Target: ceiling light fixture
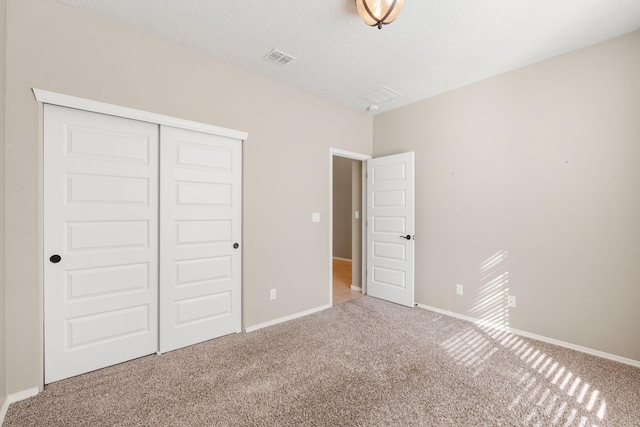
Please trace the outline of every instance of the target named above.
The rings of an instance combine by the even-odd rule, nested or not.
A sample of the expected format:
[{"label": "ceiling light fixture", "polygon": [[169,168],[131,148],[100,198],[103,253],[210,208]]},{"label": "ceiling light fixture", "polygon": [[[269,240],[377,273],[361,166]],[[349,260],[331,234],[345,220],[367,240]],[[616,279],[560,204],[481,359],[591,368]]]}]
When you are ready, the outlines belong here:
[{"label": "ceiling light fixture", "polygon": [[372,26],[376,26],[381,29],[382,25],[386,25],[394,21],[400,12],[404,4],[404,0],[355,0],[358,13],[367,25]]}]

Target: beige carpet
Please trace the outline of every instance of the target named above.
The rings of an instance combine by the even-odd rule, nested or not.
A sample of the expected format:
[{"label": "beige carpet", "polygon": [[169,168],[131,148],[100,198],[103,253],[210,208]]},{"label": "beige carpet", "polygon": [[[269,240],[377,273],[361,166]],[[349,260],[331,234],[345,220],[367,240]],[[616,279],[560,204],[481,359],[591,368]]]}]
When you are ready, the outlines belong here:
[{"label": "beige carpet", "polygon": [[341,426],[640,426],[640,369],[512,335],[485,330],[470,323],[420,309],[405,308],[368,297],[364,297],[306,317],[250,333],[229,336],[159,356],[154,355],[52,384],[38,396],[11,405],[4,424],[8,426]]}]

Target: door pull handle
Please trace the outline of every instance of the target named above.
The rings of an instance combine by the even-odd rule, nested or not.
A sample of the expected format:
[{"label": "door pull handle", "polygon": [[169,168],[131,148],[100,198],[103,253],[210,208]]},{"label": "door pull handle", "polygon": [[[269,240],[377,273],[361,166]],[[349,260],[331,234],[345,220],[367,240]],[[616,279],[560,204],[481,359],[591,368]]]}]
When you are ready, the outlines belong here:
[{"label": "door pull handle", "polygon": [[412,236],[408,234],[406,236],[405,235],[399,237],[406,239],[407,240],[415,240],[415,236]]}]

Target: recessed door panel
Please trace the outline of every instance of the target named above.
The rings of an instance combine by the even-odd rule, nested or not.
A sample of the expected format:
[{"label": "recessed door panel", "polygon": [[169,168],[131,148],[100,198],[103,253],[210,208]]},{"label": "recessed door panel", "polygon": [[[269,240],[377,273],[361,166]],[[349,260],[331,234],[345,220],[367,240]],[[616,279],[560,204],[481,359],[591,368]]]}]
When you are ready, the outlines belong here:
[{"label": "recessed door panel", "polygon": [[176,221],[176,245],[220,244],[231,243],[232,227],[232,220],[206,220],[202,221],[194,220],[186,220],[184,221]]},{"label": "recessed door panel", "polygon": [[81,126],[76,126],[71,124],[66,127],[66,157],[71,158],[75,157],[86,158],[100,159],[108,161],[125,162],[148,164],[151,156],[150,149],[150,142],[146,135],[133,135],[129,133],[122,133],[116,132],[110,129],[92,128]]},{"label": "recessed door panel", "polygon": [[204,182],[190,181],[192,182],[176,182],[177,196],[177,205],[223,206],[231,206],[232,194],[233,189],[231,184],[220,184]]},{"label": "recessed door panel", "polygon": [[145,291],[150,287],[149,278],[149,263],[139,263],[138,264],[111,266],[107,267],[89,268],[66,271],[65,284],[66,290],[65,301],[69,302],[73,302],[88,298],[100,298],[137,291]]},{"label": "recessed door panel", "polygon": [[407,229],[406,226],[406,217],[398,217],[381,216],[377,217],[372,217],[372,228],[374,233],[381,234],[391,234],[396,237],[399,234],[405,234]]},{"label": "recessed door panel", "polygon": [[184,141],[177,141],[177,154],[176,165],[182,168],[202,168],[208,170],[216,170],[227,173],[232,171],[233,150],[222,147],[212,147],[194,144]]},{"label": "recessed door panel", "polygon": [[67,345],[65,349],[66,353],[84,347],[95,346],[99,347],[103,346],[105,342],[130,337],[134,335],[144,335],[150,332],[151,324],[155,323],[155,319],[151,320],[149,317],[149,305],[143,305],[136,307],[131,307],[124,309],[115,309],[100,313],[88,315],[66,320],[67,330]]},{"label": "recessed door panel", "polygon": [[373,247],[372,254],[374,258],[381,260],[401,261],[402,262],[406,261],[406,249],[405,244],[399,243],[392,243],[380,241],[375,241],[377,242],[373,242]]},{"label": "recessed door panel", "polygon": [[386,190],[384,191],[374,191],[372,194],[372,207],[377,208],[394,207],[406,207],[406,190]]},{"label": "recessed door panel", "polygon": [[176,261],[177,279],[176,286],[182,286],[195,283],[208,282],[231,279],[232,261],[232,256],[225,255],[218,257],[199,259],[193,259]]},{"label": "recessed door panel", "polygon": [[149,237],[150,229],[149,220],[140,220],[136,221],[101,221],[65,222],[64,227],[64,240],[66,248],[68,252],[90,251],[104,251],[118,249],[123,249],[144,248],[151,249],[149,245],[150,241]]},{"label": "recessed door panel", "polygon": [[406,175],[407,167],[406,163],[399,163],[395,164],[386,164],[374,165],[372,168],[372,184],[379,184],[387,182],[402,181],[406,180]]},{"label": "recessed door panel", "polygon": [[149,206],[150,195],[149,192],[149,178],[144,178],[121,176],[110,176],[86,174],[68,173],[66,175],[67,187],[66,196],[67,204],[103,204],[120,205],[127,204]]},{"label": "recessed door panel", "polygon": [[406,289],[406,272],[402,270],[391,269],[378,266],[373,266],[373,283],[380,286],[395,287],[393,288]]},{"label": "recessed door panel", "polygon": [[45,384],[156,352],[158,347],[157,307],[158,229],[158,125],[49,105],[45,105],[44,184],[44,263]]},{"label": "recessed door panel", "polygon": [[210,321],[225,316],[230,316],[232,313],[232,295],[230,291],[223,292],[210,295],[199,296],[178,301],[176,301],[175,311],[176,315],[176,326],[180,327],[197,322]]}]

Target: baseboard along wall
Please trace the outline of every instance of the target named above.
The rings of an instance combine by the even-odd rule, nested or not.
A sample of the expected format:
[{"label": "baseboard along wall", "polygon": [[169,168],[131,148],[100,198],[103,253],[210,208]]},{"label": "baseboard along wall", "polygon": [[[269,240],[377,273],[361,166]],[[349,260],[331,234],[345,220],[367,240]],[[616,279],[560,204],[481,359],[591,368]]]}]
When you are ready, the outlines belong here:
[{"label": "baseboard along wall", "polygon": [[0,408],[0,424],[1,426],[4,422],[5,417],[10,403],[9,402],[8,397],[5,397]]},{"label": "baseboard along wall", "polygon": [[4,420],[8,410],[9,405],[16,402],[35,396],[40,392],[39,388],[35,387],[30,389],[15,393],[6,396],[0,407],[0,427],[4,422]]},{"label": "baseboard along wall", "polygon": [[480,326],[484,326],[509,332],[522,337],[533,339],[562,347],[603,358],[640,368],[640,361],[627,358],[586,347],[535,334],[501,325],[493,324],[490,322],[457,313],[418,303],[416,307],[444,315],[468,321]]},{"label": "baseboard along wall", "polygon": [[267,327],[271,326],[301,317],[321,311],[322,311],[331,307],[330,305],[325,305],[318,307],[276,319],[248,327],[245,328],[245,332],[251,332]]}]

